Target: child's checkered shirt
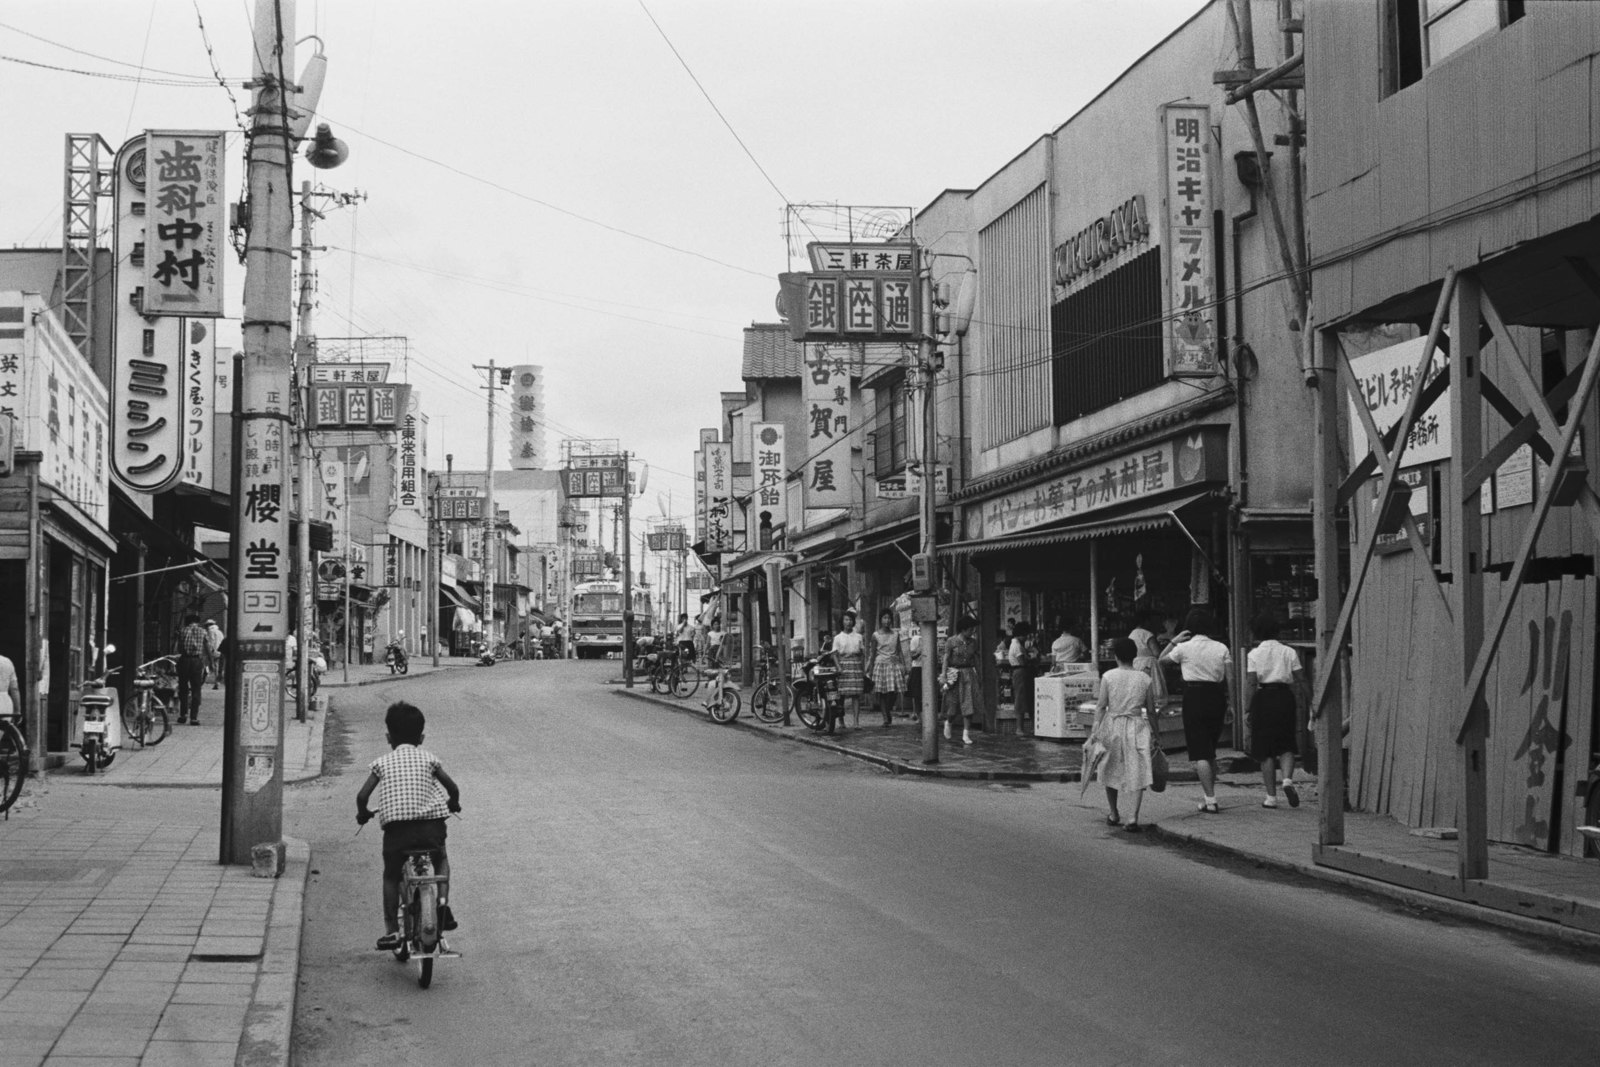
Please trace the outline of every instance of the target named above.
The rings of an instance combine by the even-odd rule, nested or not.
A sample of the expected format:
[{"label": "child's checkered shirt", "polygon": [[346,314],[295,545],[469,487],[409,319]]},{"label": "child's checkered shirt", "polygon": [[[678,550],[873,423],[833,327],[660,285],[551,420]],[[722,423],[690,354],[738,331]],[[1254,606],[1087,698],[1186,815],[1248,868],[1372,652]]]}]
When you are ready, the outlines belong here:
[{"label": "child's checkered shirt", "polygon": [[380,825],[386,826],[395,821],[445,818],[449,815],[447,792],[435,776],[435,771],[443,767],[439,758],[427,750],[408,744],[401,744],[371,763],[369,770],[382,784],[381,801],[379,807]]}]

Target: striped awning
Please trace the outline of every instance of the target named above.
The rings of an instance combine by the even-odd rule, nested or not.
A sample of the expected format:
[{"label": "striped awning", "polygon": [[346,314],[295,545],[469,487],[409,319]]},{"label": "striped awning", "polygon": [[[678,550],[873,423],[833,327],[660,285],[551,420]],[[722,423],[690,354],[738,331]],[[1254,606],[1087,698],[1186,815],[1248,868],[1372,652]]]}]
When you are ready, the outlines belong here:
[{"label": "striped awning", "polygon": [[1202,501],[1218,499],[1219,490],[1207,489],[1200,492],[1150,505],[1114,517],[1088,522],[1059,525],[1047,529],[1031,531],[1007,537],[986,538],[938,546],[938,556],[966,557],[1002,551],[1052,545],[1174,526],[1183,527],[1177,513]]}]

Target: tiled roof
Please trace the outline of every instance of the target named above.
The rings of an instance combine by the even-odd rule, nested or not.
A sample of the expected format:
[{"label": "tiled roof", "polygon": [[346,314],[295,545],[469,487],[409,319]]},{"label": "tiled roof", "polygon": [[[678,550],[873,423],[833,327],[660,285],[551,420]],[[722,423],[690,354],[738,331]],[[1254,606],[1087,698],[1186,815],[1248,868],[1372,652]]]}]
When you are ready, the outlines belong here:
[{"label": "tiled roof", "polygon": [[804,346],[790,338],[787,325],[779,323],[752,323],[744,332],[744,345],[741,377],[746,380],[784,378],[798,378],[802,371]]}]

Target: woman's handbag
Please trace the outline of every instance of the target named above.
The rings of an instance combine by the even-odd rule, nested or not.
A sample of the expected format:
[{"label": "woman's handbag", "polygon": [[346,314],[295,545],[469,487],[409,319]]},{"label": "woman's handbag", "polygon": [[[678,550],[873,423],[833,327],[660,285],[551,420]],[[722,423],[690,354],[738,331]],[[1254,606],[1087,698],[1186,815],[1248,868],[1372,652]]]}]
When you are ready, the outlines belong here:
[{"label": "woman's handbag", "polygon": [[1152,781],[1149,788],[1152,792],[1163,793],[1168,784],[1170,769],[1168,758],[1159,746],[1153,748],[1151,759],[1152,775]]}]

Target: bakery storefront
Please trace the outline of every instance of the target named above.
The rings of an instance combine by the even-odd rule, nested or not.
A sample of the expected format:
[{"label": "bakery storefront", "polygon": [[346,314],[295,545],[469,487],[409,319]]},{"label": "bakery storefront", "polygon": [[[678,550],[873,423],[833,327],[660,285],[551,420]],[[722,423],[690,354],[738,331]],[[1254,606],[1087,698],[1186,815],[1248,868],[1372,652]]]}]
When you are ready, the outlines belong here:
[{"label": "bakery storefront", "polygon": [[[964,510],[965,537],[940,553],[971,564],[979,575],[979,622],[984,651],[994,652],[1009,621],[1032,623],[1037,628],[1040,651],[1044,654],[1066,626],[1093,648],[1092,667],[1099,672],[1115,665],[1109,643],[1143,623],[1154,632],[1180,620],[1190,606],[1207,605],[1223,619],[1226,613],[1227,477],[1227,425],[1199,425],[1106,452],[1032,484],[969,503]],[[985,669],[991,668],[987,727],[1003,733],[1036,731],[1026,693],[1019,702],[995,656],[986,656]],[[1163,736],[1167,743],[1182,730],[1169,731],[1163,720]],[[1171,696],[1181,696],[1181,683],[1173,678]],[[1169,701],[1174,722],[1179,702]]]}]

